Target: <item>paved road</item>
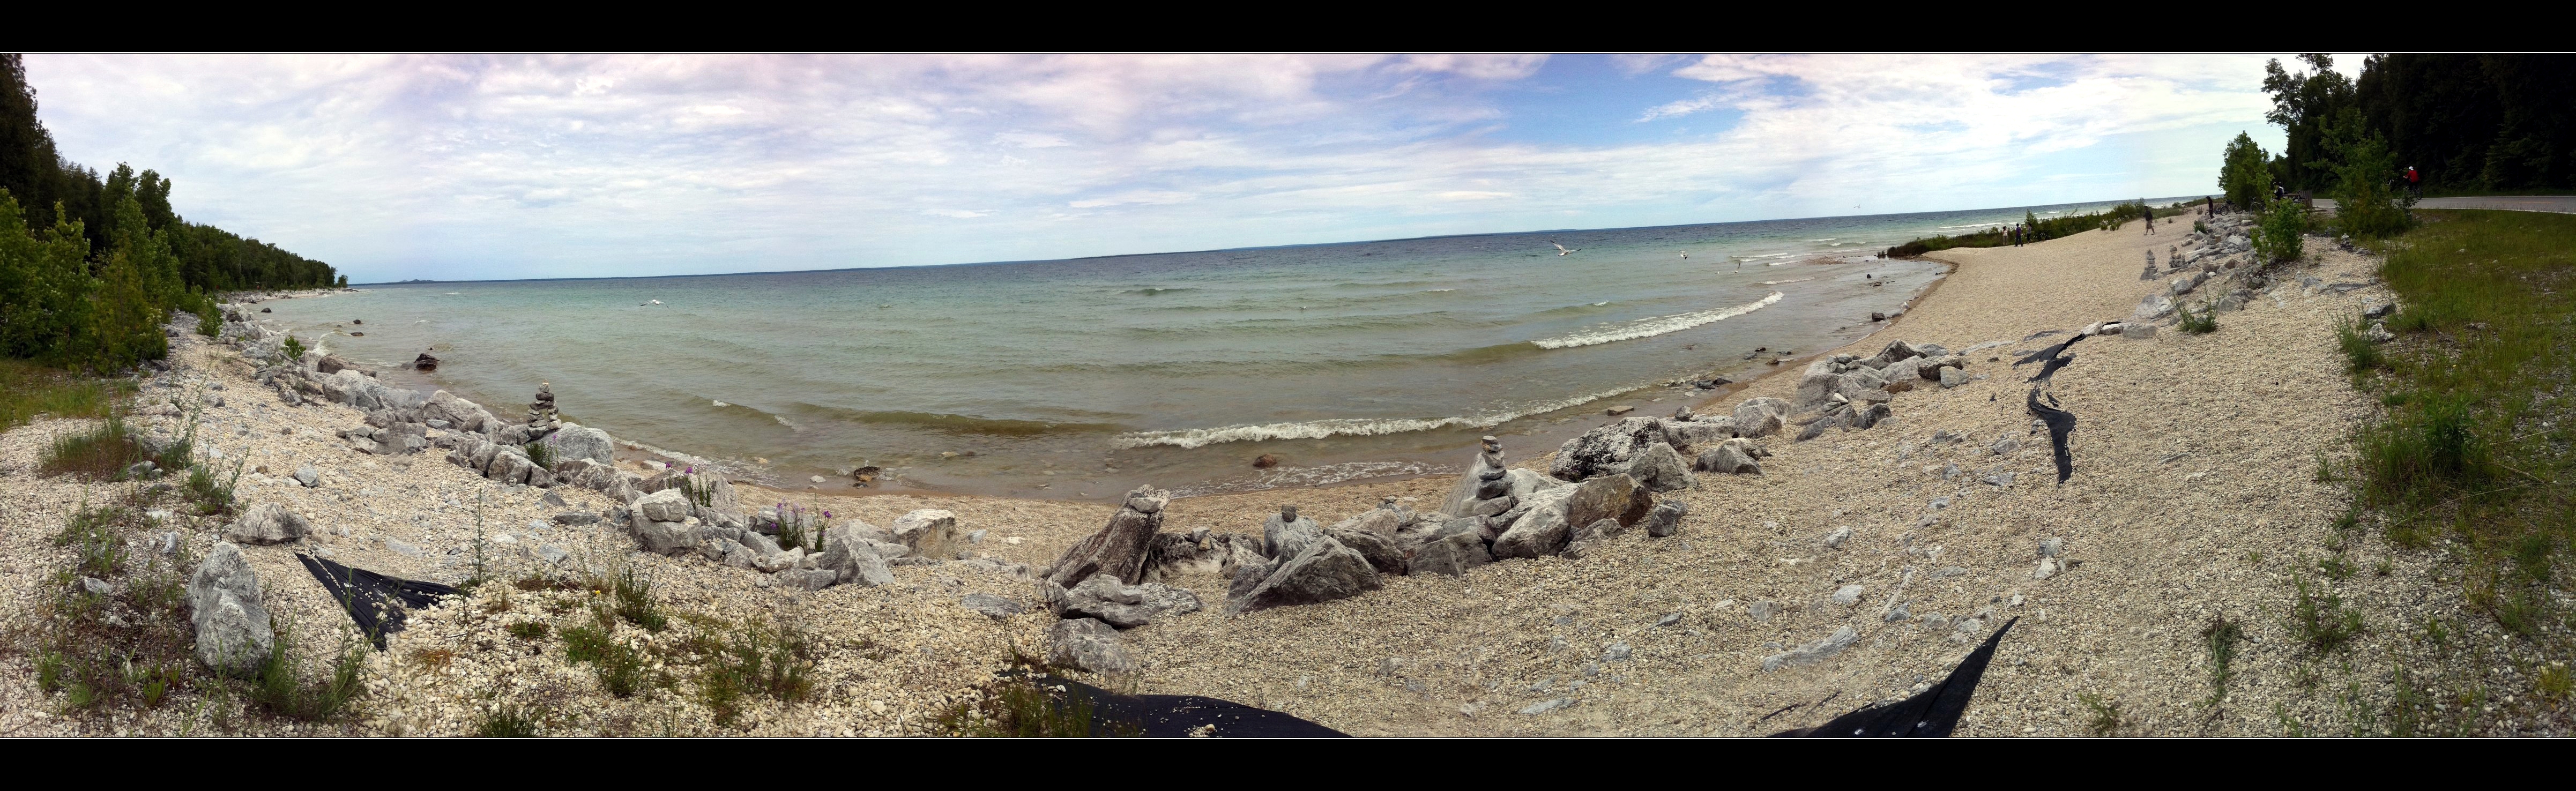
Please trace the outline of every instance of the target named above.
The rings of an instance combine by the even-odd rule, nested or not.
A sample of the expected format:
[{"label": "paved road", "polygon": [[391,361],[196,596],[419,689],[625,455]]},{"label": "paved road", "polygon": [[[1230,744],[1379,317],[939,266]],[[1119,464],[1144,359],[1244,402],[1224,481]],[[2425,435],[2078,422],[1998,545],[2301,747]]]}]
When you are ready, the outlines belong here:
[{"label": "paved road", "polygon": [[[2417,204],[2417,208],[2438,209],[2482,209],[2563,213],[2576,213],[2576,196],[2484,196],[2480,197],[2444,197],[2424,199]],[[2313,201],[2315,208],[2332,209],[2336,203],[2329,199],[2320,198]]]}]

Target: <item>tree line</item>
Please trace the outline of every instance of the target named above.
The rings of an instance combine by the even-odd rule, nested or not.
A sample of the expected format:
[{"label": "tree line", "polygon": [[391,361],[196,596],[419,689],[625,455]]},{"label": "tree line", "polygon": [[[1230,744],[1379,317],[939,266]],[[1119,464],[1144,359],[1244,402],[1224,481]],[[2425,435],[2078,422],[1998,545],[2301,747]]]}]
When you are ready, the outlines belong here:
[{"label": "tree line", "polygon": [[2426,191],[2437,193],[2552,191],[2576,189],[2576,56],[2552,54],[2384,54],[2367,57],[2357,80],[2333,71],[2330,55],[2313,53],[2297,56],[2311,71],[2290,69],[2276,60],[2268,63],[2263,88],[2274,103],[2266,118],[2287,132],[2286,149],[2266,162],[2274,182],[2293,190],[2332,190],[2344,184],[2344,169],[2358,163],[2348,153],[2354,145],[2376,138],[2393,168],[2379,178],[2392,178],[2409,166],[2417,168]]},{"label": "tree line", "polygon": [[205,328],[216,324],[214,295],[226,290],[330,287],[347,283],[330,265],[209,225],[185,222],[170,206],[172,183],[155,172],[121,164],[107,174],[63,159],[37,116],[36,92],[26,81],[22,55],[0,53],[0,355],[67,367],[114,370],[166,355],[167,345],[159,327],[174,309],[198,313]]}]

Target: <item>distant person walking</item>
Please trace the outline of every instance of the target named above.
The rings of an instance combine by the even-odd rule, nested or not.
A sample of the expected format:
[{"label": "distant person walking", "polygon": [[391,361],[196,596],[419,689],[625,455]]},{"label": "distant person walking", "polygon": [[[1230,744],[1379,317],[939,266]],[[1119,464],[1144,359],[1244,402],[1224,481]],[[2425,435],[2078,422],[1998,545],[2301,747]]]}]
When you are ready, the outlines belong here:
[{"label": "distant person walking", "polygon": [[2419,172],[2415,167],[2410,165],[2405,171],[2404,175],[2409,196],[2420,198],[2421,186],[2421,177]]},{"label": "distant person walking", "polygon": [[2155,232],[2155,217],[2153,209],[2142,200],[2140,204],[2141,213],[2145,220],[2145,235],[2153,235]]}]

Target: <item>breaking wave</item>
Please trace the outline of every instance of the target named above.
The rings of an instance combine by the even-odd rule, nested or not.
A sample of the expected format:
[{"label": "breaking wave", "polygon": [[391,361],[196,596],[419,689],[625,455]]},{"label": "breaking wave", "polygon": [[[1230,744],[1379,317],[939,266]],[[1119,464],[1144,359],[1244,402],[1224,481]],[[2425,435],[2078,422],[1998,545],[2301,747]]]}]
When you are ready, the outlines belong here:
[{"label": "breaking wave", "polygon": [[1287,439],[1320,439],[1337,436],[1376,436],[1451,428],[1485,429],[1519,418],[1551,412],[1626,393],[1636,388],[1624,388],[1529,405],[1520,408],[1471,416],[1380,419],[1358,418],[1238,425],[1212,428],[1135,432],[1112,439],[1113,448],[1128,449],[1158,445],[1191,449],[1219,443]]},{"label": "breaking wave", "polygon": [[1546,349],[1573,348],[1655,336],[1679,331],[1746,314],[1778,302],[1784,297],[1776,291],[1754,302],[1724,308],[1645,319],[1613,326],[1553,338],[1531,341],[1534,345]]}]

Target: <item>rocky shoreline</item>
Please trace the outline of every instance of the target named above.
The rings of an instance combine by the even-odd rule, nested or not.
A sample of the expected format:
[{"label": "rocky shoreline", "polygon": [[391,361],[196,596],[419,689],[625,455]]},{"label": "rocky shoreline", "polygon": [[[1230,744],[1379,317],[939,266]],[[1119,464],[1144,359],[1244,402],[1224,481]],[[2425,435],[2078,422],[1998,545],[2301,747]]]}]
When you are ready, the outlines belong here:
[{"label": "rocky shoreline", "polygon": [[[2280,579],[2340,493],[2300,479],[2299,462],[2361,410],[2361,398],[2333,385],[2330,318],[2380,295],[2360,257],[2331,250],[2292,270],[2244,265],[2236,218],[2219,217],[2185,249],[2111,231],[2018,248],[1943,251],[1955,273],[1890,325],[1908,340],[1873,338],[1743,386],[1730,409],[1609,419],[1561,447],[1516,464],[1487,436],[1459,476],[1182,499],[1147,486],[1112,504],[901,495],[830,497],[738,485],[718,471],[616,458],[616,438],[557,418],[542,394],[515,420],[442,392],[404,392],[320,353],[284,359],[281,339],[237,305],[214,344],[176,335],[172,370],[144,381],[135,436],[147,446],[193,435],[211,460],[240,467],[240,515],[166,518],[175,556],[208,558],[207,611],[245,614],[211,632],[253,635],[251,605],[303,626],[279,651],[325,651],[349,620],[299,565],[298,554],[440,584],[512,579],[420,611],[369,660],[366,714],[327,733],[466,733],[502,699],[539,701],[567,733],[923,734],[1025,654],[1149,692],[1206,695],[1274,709],[1355,734],[1749,734],[1796,728],[1933,681],[2001,620],[2020,617],[1961,734],[2070,733],[2077,692],[2115,696],[2155,732],[2262,733],[2271,711],[2193,719],[2192,630],[2224,611],[2266,636],[2248,579]],[[624,573],[649,577],[661,605],[703,623],[798,630],[817,694],[759,704],[737,718],[678,687],[621,694],[556,640],[607,594],[583,586]],[[0,469],[34,504],[7,516],[7,544],[28,558],[57,556],[40,538],[83,502],[80,485],[31,473],[40,448],[83,422],[39,421],[0,440]],[[204,718],[172,706],[114,717],[60,716],[21,676],[0,702],[0,726],[24,733],[182,733]],[[2071,440],[2072,479],[2051,483],[2052,438],[2022,403],[2038,367],[2002,365],[2006,352],[2044,364],[2050,393],[2082,421]],[[2220,437],[2182,429],[2177,404],[2210,404],[2271,423]],[[17,605],[54,595],[36,568],[5,573]],[[2184,311],[2221,316],[2225,330],[2199,337],[2169,331]],[[2135,249],[2169,264],[2142,298]],[[2300,699],[2255,688],[2239,693],[2301,717]],[[650,647],[663,631],[611,628],[614,639]],[[256,723],[247,732],[313,732]]]}]

